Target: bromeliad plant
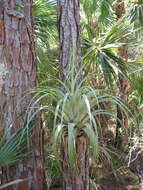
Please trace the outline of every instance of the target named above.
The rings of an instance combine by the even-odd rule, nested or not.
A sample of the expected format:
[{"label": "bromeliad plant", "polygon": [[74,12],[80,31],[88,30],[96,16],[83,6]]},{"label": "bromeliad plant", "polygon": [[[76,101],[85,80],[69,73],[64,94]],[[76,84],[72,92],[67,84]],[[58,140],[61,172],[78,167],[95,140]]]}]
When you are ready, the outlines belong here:
[{"label": "bromeliad plant", "polygon": [[98,156],[98,152],[100,148],[99,143],[99,131],[102,130],[102,126],[100,126],[100,115],[109,115],[115,117],[114,113],[105,110],[100,107],[101,103],[111,102],[111,104],[117,104],[125,111],[126,109],[122,102],[116,97],[106,93],[105,91],[92,88],[93,87],[84,85],[85,80],[77,84],[77,80],[78,76],[71,73],[67,77],[64,83],[60,81],[60,87],[48,87],[44,89],[40,88],[36,89],[37,95],[41,97],[37,100],[45,99],[47,106],[43,105],[43,109],[46,109],[48,113],[51,112],[54,114],[53,129],[53,147],[55,152],[59,154],[59,148],[62,143],[62,137],[66,135],[67,141],[67,153],[70,166],[74,168],[77,166],[77,146],[76,142],[79,136],[83,135],[87,137],[88,141],[87,140],[87,145],[90,152],[94,159],[95,160]]}]

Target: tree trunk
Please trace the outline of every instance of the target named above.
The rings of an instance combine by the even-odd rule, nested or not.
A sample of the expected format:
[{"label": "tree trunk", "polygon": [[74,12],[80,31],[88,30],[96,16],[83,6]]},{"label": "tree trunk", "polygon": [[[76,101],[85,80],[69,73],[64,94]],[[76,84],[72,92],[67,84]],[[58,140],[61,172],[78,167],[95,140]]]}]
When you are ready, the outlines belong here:
[{"label": "tree trunk", "polygon": [[[72,66],[74,66],[75,76],[79,71],[79,74],[77,82],[81,81],[80,60],[81,49],[80,46],[80,22],[79,9],[80,11],[79,4],[79,0],[59,0],[58,2],[59,14],[59,20],[60,54],[60,71],[62,80],[65,81],[66,77],[69,75],[69,71],[71,71]],[[74,169],[70,167],[68,158],[67,143],[67,138],[65,137],[64,136],[62,141],[61,148],[62,164],[63,174],[63,190],[88,190],[89,188],[89,167],[88,146],[87,139],[84,135],[84,134],[79,137],[77,137],[76,145],[77,157],[77,161],[78,173],[76,173]]]},{"label": "tree trunk", "polygon": [[[121,148],[121,146],[124,147],[128,144],[128,132],[127,134],[128,126],[128,118],[126,114],[124,113],[123,112],[119,106],[117,106],[117,117],[119,120],[117,120],[117,128],[116,139],[115,143],[116,147]],[[123,76],[119,75],[119,96],[123,103],[127,106],[128,106],[128,102],[129,86],[128,82]],[[123,15],[125,13],[125,9],[124,0],[117,0],[117,4],[116,11],[117,19],[120,19]],[[128,48],[127,46],[123,46],[119,48],[119,55],[122,60],[123,58],[123,60],[126,64],[128,60]],[[124,134],[122,138],[120,137],[119,130],[123,125],[125,127]],[[118,121],[120,120],[120,122]]]},{"label": "tree trunk", "polygon": [[76,65],[75,66],[76,71],[79,71],[80,67],[80,55],[81,51],[80,44],[80,25],[79,27],[80,22],[79,9],[80,11],[79,3],[80,5],[79,0],[60,0],[58,1],[59,15],[59,22],[58,20],[59,25],[59,29],[60,45],[60,67],[61,77],[63,81],[64,81],[71,68],[72,64]]},{"label": "tree trunk", "polygon": [[78,168],[77,172],[76,169],[70,167],[68,159],[67,151],[68,153],[67,146],[67,138],[65,137],[63,137],[61,148],[62,166],[63,172],[64,170],[63,177],[63,190],[89,190],[89,161],[88,148],[87,143],[88,145],[87,138],[88,137],[83,136],[77,137],[76,145],[77,161]]},{"label": "tree trunk", "polygon": [[[0,118],[1,126],[4,132],[7,136],[7,138],[17,129],[23,126],[26,118],[25,114],[32,97],[33,96],[26,92],[31,88],[35,87],[36,83],[36,68],[34,48],[33,40],[32,17],[32,10],[31,8],[32,4],[32,0],[11,0],[3,1],[5,0],[0,0],[0,111],[1,113]],[[41,146],[42,140],[42,134],[40,121],[41,120],[37,119],[32,140],[31,141],[37,145],[32,148],[33,154],[33,158],[16,165],[8,167],[3,168],[2,182],[5,183],[18,179],[27,179],[21,183],[11,186],[6,189],[13,190],[44,190],[44,182],[43,159],[42,150]]]}]

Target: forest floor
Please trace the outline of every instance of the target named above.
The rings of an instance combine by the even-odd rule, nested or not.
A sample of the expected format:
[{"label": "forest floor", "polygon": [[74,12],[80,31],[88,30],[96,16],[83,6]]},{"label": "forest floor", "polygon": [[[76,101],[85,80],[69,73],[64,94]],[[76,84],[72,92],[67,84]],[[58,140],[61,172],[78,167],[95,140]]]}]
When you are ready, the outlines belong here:
[{"label": "forest floor", "polygon": [[[97,185],[93,184],[90,186],[97,186],[90,189],[93,190],[143,190],[143,188],[139,185],[138,180],[136,176],[130,172],[125,174],[124,174],[117,178],[116,178],[112,176],[107,176],[109,177],[105,179],[105,178],[99,180],[96,184]],[[60,187],[58,188],[51,188],[51,190],[64,190]]]}]

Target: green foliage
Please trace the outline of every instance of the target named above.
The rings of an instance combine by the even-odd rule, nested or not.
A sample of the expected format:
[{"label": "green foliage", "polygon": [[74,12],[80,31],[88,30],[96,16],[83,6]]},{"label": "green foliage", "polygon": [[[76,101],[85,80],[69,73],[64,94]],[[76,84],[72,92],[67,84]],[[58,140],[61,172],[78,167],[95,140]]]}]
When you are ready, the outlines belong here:
[{"label": "green foliage", "polygon": [[143,98],[143,77],[141,72],[141,75],[136,75],[138,76],[133,77],[131,81],[132,81],[132,84],[131,84],[134,89],[138,92],[138,96],[139,96],[142,102]]},{"label": "green foliage", "polygon": [[35,90],[39,97],[39,101],[46,98],[47,100],[46,106],[41,107],[41,109],[45,109],[54,114],[53,129],[53,144],[54,152],[57,153],[59,152],[59,147],[62,142],[62,138],[67,135],[68,149],[68,156],[70,165],[75,168],[76,166],[76,140],[79,134],[84,134],[88,137],[89,143],[89,149],[94,160],[96,160],[98,156],[99,146],[99,127],[100,123],[99,118],[100,115],[108,115],[116,117],[114,114],[100,108],[100,103],[111,102],[112,104],[119,105],[123,110],[127,110],[121,101],[119,99],[109,94],[108,94],[101,90],[96,90],[89,86],[84,85],[84,79],[81,83],[77,84],[77,76],[74,78],[71,76],[72,72],[67,77],[64,84],[60,81],[60,87],[48,87],[44,89],[40,88]]},{"label": "green foliage", "polygon": [[57,21],[56,2],[55,0],[37,0],[33,3],[33,7],[34,23],[34,27],[36,38],[37,39],[39,43],[41,43],[45,46],[51,46],[51,43],[53,46],[53,41],[56,41],[57,39],[57,31],[56,27]]},{"label": "green foliage", "polygon": [[0,140],[0,165],[1,167],[4,166],[12,165],[13,164],[21,161],[25,159],[29,154],[30,153],[25,153],[25,151],[28,147],[27,144],[28,136],[30,136],[33,126],[29,126],[27,127],[19,128],[15,133],[8,138],[5,136],[3,136]]},{"label": "green foliage", "polygon": [[133,2],[132,2],[130,7],[129,10],[129,19],[131,23],[134,23],[134,25],[136,28],[141,27],[143,27],[143,2],[142,0],[138,0]]},{"label": "green foliage", "polygon": [[[99,70],[103,76],[106,83],[107,84],[111,86],[113,83],[113,81],[117,79],[117,75],[119,74],[127,78],[125,71],[127,70],[126,65],[122,59],[118,56],[118,48],[126,45],[130,45],[128,40],[130,39],[130,44],[132,40],[133,42],[133,38],[131,38],[131,31],[129,31],[129,26],[124,23],[123,22],[122,24],[123,20],[120,20],[108,29],[106,33],[101,34],[100,38],[90,40],[85,38],[83,42],[84,46],[83,48],[84,52],[84,54],[83,58],[86,64],[92,64],[93,69],[98,72]],[[120,42],[123,41],[122,43]]]},{"label": "green foliage", "polygon": [[[79,134],[88,137],[88,146],[91,158],[97,163],[110,166],[104,170],[111,169],[116,176],[115,170],[119,169],[121,165],[118,152],[107,144],[101,143],[101,118],[107,115],[114,120],[118,120],[117,115],[116,106],[119,105],[123,112],[123,114],[127,114],[128,109],[117,97],[112,95],[117,92],[113,92],[119,89],[117,84],[119,75],[128,80],[130,77],[131,92],[129,96],[129,106],[134,115],[134,117],[130,112],[129,125],[133,126],[132,136],[137,135],[140,139],[141,144],[142,138],[141,136],[143,120],[143,85],[142,69],[138,72],[138,67],[142,68],[142,43],[143,11],[143,0],[132,0],[127,3],[126,7],[126,12],[121,19],[117,21],[115,13],[115,0],[81,0],[81,28],[82,50],[82,64],[81,69],[86,77],[82,81],[78,81],[80,77],[74,73],[74,69],[70,71],[64,83],[58,80],[59,76],[58,64],[59,60],[57,18],[57,0],[35,0],[33,3],[33,17],[34,33],[38,66],[38,82],[39,88],[32,90],[38,94],[32,99],[36,99],[35,103],[29,105],[30,110],[27,111],[27,121],[23,127],[15,132],[10,138],[4,137],[0,139],[0,166],[7,166],[22,161],[30,153],[24,153],[29,143],[28,138],[31,134],[32,127],[31,123],[37,113],[43,110],[42,115],[43,122],[52,134],[52,143],[55,156],[48,158],[50,160],[48,168],[47,175],[53,180],[59,177],[60,146],[64,137],[67,141],[67,150],[70,166],[76,169],[77,165],[76,142]],[[119,57],[119,48],[128,46],[128,63],[126,63]],[[21,13],[26,4],[17,2],[14,8]],[[111,102],[111,108],[102,108],[100,104],[105,104]],[[115,123],[108,126],[114,129],[113,134],[115,131]],[[110,87],[115,90],[110,94],[109,88]],[[40,101],[40,108],[36,107]],[[94,81],[91,86],[91,81]],[[128,77],[128,70],[130,75]],[[52,145],[48,142],[50,147]]]},{"label": "green foliage", "polygon": [[[113,7],[112,5],[114,1],[112,0],[82,0],[82,2],[81,4],[83,8],[83,10],[86,16],[88,23],[87,23],[89,28],[90,26],[91,21],[94,21],[98,26],[98,28],[101,32],[102,31],[108,27],[106,26],[108,26],[113,22],[114,18],[114,14]],[[93,31],[95,32],[97,31]],[[95,29],[96,30],[97,28]]]},{"label": "green foliage", "polygon": [[[41,106],[38,111],[44,109],[43,115],[45,123],[50,131],[53,130],[53,146],[59,160],[59,148],[63,137],[67,138],[68,145],[67,152],[68,150],[69,161],[72,167],[76,167],[76,142],[78,134],[87,134],[91,156],[95,159],[100,158],[101,155],[109,161],[113,170],[116,170],[120,165],[117,158],[118,154],[113,154],[109,147],[105,147],[100,144],[100,115],[108,115],[118,120],[116,117],[116,107],[117,103],[124,111],[124,114],[127,114],[127,108],[123,105],[119,99],[106,92],[112,87],[112,94],[117,93],[114,91],[119,91],[118,82],[118,75],[124,77],[127,81],[130,77],[131,90],[130,88],[129,104],[130,108],[134,115],[130,114],[129,119],[129,124],[138,130],[136,123],[136,118],[140,126],[142,126],[142,98],[143,94],[142,89],[142,71],[138,77],[138,65],[141,69],[142,61],[142,16],[142,1],[135,0],[129,1],[125,1],[126,7],[125,5],[126,12],[121,19],[117,21],[115,13],[116,13],[115,1],[111,0],[81,0],[81,28],[82,50],[82,65],[83,73],[86,77],[81,83],[77,85],[77,80],[78,76],[71,76],[70,71],[65,83],[58,81],[59,75],[58,64],[59,60],[58,55],[59,54],[58,47],[57,10],[56,0],[38,0],[33,3],[34,22],[36,42],[36,47],[38,62],[39,85],[40,87],[36,90],[38,98],[37,102],[41,102]],[[126,63],[119,57],[119,48],[123,47],[128,45],[128,63]],[[110,101],[113,107],[110,110],[100,107],[100,103],[106,103]],[[108,126],[115,129],[115,123]],[[51,176],[55,175],[51,168]],[[103,90],[95,89],[98,87]],[[100,163],[103,163],[102,158]],[[116,129],[112,132],[114,133]]]}]

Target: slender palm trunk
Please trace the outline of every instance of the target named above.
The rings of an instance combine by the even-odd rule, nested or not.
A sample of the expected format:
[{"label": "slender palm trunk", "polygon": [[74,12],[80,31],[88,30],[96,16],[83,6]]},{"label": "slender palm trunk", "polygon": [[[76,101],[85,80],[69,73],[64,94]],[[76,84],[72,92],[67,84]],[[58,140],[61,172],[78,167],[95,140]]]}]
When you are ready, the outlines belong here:
[{"label": "slender palm trunk", "polygon": [[[60,61],[61,77],[64,82],[66,78],[66,77],[69,73],[70,70],[74,63],[75,74],[75,76],[80,69],[80,55],[81,51],[80,44],[80,28],[79,24],[80,20],[79,15],[79,0],[60,0],[58,1],[59,15],[59,23],[60,45]],[[81,137],[77,137],[76,146],[78,172],[75,172],[73,168],[70,167],[68,159],[67,150],[67,142],[66,137],[63,137],[61,148],[62,165],[63,173],[63,190],[88,190],[89,188],[89,166],[88,162],[89,162],[87,143],[87,138],[83,135],[79,136]],[[77,82],[81,80],[80,76],[77,81]]]},{"label": "slender palm trunk", "polygon": [[[128,126],[128,118],[126,114],[122,112],[122,111],[118,105],[117,107],[117,117],[119,120],[117,120],[117,128],[116,139],[115,146],[119,148],[120,144],[123,148],[124,147],[128,144],[128,136],[127,132]],[[120,75],[119,76],[119,96],[120,98],[126,106],[128,106],[128,102],[129,86],[128,82],[125,78]],[[125,9],[124,0],[117,0],[117,4],[116,11],[117,19],[120,19],[123,15],[125,13]],[[128,60],[128,48],[127,46],[123,46],[119,48],[119,53],[120,59],[121,57],[126,64]],[[123,126],[125,127],[125,131],[123,136],[121,140],[118,139],[120,139],[119,134],[119,129]],[[121,122],[119,122],[120,119]]]},{"label": "slender palm trunk", "polygon": [[[1,127],[8,138],[13,132],[20,127],[22,127],[25,121],[25,114],[29,104],[33,96],[26,92],[31,88],[35,87],[36,83],[36,66],[34,48],[33,40],[32,17],[32,10],[31,8],[32,4],[32,0],[11,0],[3,1],[5,0],[0,0],[0,117]],[[5,183],[18,179],[27,179],[21,183],[11,186],[6,189],[13,190],[44,190],[44,182],[43,161],[41,145],[42,141],[42,137],[40,120],[37,119],[32,141],[35,145],[33,148],[33,157],[23,162],[23,163],[8,167],[3,168],[2,182]]]}]

